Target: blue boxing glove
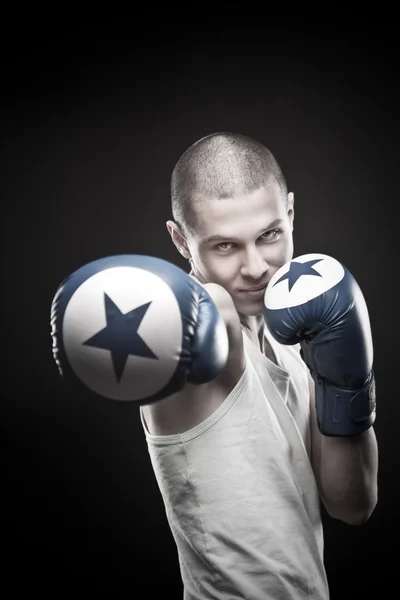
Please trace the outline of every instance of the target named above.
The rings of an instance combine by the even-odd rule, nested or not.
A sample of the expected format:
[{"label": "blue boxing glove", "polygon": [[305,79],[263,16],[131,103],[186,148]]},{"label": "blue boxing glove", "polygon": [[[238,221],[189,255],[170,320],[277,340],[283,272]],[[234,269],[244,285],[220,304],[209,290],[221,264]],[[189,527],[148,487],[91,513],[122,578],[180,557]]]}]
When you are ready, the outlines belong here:
[{"label": "blue boxing glove", "polygon": [[201,384],[214,380],[224,367],[228,356],[228,338],[226,328],[221,316],[206,289],[178,267],[164,260],[145,255],[122,255],[98,259],[83,266],[66,278],[57,289],[51,308],[51,334],[53,342],[53,355],[60,373],[69,384],[113,400],[135,401],[139,404],[148,404],[164,399],[181,390],[186,383]]},{"label": "blue boxing glove", "polygon": [[300,344],[300,353],[310,372],[315,384],[317,421],[321,433],[328,436],[352,436],[360,434],[372,426],[376,418],[375,383],[373,368],[373,347],[369,316],[365,300],[359,287],[351,273],[334,258],[321,254],[307,254],[293,259],[278,270],[270,280],[264,298],[264,315],[267,326],[275,339],[282,344]]}]

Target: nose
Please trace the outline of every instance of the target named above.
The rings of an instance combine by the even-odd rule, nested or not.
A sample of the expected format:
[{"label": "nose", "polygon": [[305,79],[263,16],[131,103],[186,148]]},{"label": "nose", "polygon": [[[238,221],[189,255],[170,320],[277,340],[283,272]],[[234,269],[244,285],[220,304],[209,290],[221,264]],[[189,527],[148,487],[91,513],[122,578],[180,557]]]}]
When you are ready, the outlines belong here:
[{"label": "nose", "polygon": [[252,247],[246,251],[244,260],[241,269],[241,275],[248,278],[256,281],[262,278],[267,271],[269,267],[268,263],[262,255],[257,248]]}]

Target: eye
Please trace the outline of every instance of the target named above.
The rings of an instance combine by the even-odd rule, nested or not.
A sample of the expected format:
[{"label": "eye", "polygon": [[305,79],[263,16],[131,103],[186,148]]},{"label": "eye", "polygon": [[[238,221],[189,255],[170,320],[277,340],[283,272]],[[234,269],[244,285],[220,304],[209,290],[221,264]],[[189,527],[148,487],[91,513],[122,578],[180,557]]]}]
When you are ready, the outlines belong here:
[{"label": "eye", "polygon": [[264,240],[269,241],[273,241],[279,237],[282,232],[282,230],[278,228],[276,228],[263,233],[260,237]]},{"label": "eye", "polygon": [[230,242],[222,242],[216,245],[216,249],[222,252],[225,252],[231,249],[232,243]]}]

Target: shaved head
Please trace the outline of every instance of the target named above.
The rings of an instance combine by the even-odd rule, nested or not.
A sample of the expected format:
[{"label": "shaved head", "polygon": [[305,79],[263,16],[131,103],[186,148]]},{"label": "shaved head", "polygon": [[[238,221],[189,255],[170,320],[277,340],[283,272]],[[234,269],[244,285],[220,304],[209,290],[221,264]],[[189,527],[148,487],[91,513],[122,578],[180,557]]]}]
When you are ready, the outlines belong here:
[{"label": "shaved head", "polygon": [[266,185],[271,178],[275,180],[282,190],[283,196],[287,198],[287,185],[279,165],[270,151],[262,144],[255,140],[239,134],[222,132],[211,134],[200,139],[187,149],[178,161],[172,173],[171,186],[172,213],[175,221],[185,235],[193,234],[196,228],[196,216],[195,207],[207,200],[233,198],[240,195],[250,193]]}]

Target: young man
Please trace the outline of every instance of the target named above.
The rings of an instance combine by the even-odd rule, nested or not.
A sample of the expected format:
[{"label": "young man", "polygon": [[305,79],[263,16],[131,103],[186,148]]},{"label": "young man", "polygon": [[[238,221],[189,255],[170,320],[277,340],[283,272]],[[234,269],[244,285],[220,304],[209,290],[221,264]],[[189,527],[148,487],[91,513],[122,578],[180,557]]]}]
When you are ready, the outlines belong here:
[{"label": "young man", "polygon": [[182,155],[172,174],[172,219],[166,225],[177,250],[191,263],[190,275],[205,287],[221,314],[228,333],[229,353],[225,368],[215,379],[202,385],[186,384],[181,391],[160,402],[141,406],[140,412],[154,470],[178,551],[185,600],[300,599],[328,600],[329,592],[323,560],[323,534],[320,510],[320,500],[332,517],[357,526],[369,519],[377,501],[377,444],[372,426],[360,435],[340,437],[322,435],[317,423],[313,380],[297,346],[278,344],[266,326],[263,312],[264,290],[276,271],[293,258],[294,195],[288,191],[281,169],[269,150],[256,141],[237,134],[217,133],[198,140]]},{"label": "young man", "polygon": [[366,522],[377,503],[377,445],[373,428],[375,409],[372,338],[366,304],[354,278],[336,259],[322,255],[293,257],[294,199],[272,154],[262,144],[240,135],[214,134],[199,140],[182,155],[172,175],[172,210],[174,219],[166,223],[174,243],[191,264],[190,274],[172,264],[152,256],[128,255],[105,257],[83,266],[63,280],[54,297],[51,309],[52,352],[61,375],[79,392],[84,389],[110,399],[138,403],[152,464],[178,551],[185,600],[276,600],[329,600],[329,590],[323,560],[322,502],[331,516],[353,526]]}]

